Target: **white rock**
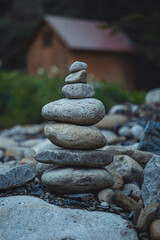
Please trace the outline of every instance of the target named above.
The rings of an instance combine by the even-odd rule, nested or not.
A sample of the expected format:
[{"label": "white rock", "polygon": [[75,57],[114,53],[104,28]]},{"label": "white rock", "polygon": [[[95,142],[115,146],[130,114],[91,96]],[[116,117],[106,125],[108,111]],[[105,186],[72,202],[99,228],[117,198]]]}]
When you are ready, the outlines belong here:
[{"label": "white rock", "polygon": [[104,117],[105,113],[105,108],[102,102],[98,100],[93,98],[79,99],[70,99],[64,98],[66,99],[62,99],[46,104],[42,109],[42,115],[44,118],[56,121],[71,123],[82,125],[92,125],[96,123],[102,119]]},{"label": "white rock", "polygon": [[145,97],[145,103],[147,104],[151,104],[160,105],[160,88],[155,88],[157,89],[153,89],[148,92],[147,93]]},{"label": "white rock", "polygon": [[139,140],[143,134],[144,132],[144,128],[141,126],[137,124],[138,125],[134,125],[131,129],[131,132],[134,138],[138,139]]},{"label": "white rock", "polygon": [[128,137],[132,135],[131,130],[130,128],[126,126],[121,126],[123,127],[119,128],[118,133],[120,136],[124,136]]}]

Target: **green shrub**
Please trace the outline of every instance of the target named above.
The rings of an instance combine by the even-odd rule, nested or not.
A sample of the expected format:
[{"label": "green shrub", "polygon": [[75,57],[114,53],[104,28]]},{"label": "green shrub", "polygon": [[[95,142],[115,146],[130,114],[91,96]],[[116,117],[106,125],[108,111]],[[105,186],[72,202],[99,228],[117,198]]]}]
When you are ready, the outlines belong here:
[{"label": "green shrub", "polygon": [[[0,121],[0,129],[8,128],[14,125],[19,124],[24,124],[39,123],[43,121],[41,114],[41,108],[48,102],[57,100],[64,97],[61,90],[65,83],[64,78],[60,77],[50,78],[44,74],[38,77],[28,75],[22,72],[16,71],[7,72],[0,70],[0,114],[1,112]],[[128,102],[139,103],[143,103],[144,99],[144,93],[142,92],[131,90],[133,91],[127,91],[118,84],[113,84],[94,81],[96,82],[91,82],[95,87],[96,94],[95,97],[103,102],[107,110],[113,105],[117,103]]]},{"label": "green shrub", "polygon": [[130,102],[136,104],[140,104],[144,103],[145,93],[146,92],[135,90],[127,90],[119,83],[104,82],[100,82],[96,81],[97,82],[90,82],[95,88],[95,93],[96,91],[95,98],[96,98],[102,101],[105,106],[107,112],[114,104],[118,104],[126,102]]}]

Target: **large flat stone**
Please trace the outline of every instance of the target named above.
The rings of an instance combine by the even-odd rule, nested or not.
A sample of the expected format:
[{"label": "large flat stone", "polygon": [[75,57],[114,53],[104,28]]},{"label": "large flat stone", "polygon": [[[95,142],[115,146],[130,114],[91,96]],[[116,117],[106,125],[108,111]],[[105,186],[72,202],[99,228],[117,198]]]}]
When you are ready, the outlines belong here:
[{"label": "large flat stone", "polygon": [[44,172],[41,178],[42,183],[47,187],[55,191],[62,193],[81,193],[93,191],[111,187],[114,183],[114,181],[111,175],[108,171],[103,168],[89,168],[67,167],[69,168],[64,167],[60,167],[55,169],[50,169]]},{"label": "large flat stone", "polygon": [[33,173],[31,168],[26,163],[25,165],[17,166],[14,167],[7,170],[3,172],[0,172],[0,190],[9,189],[9,188],[18,187],[28,183],[34,180],[35,176]]},{"label": "large flat stone", "polygon": [[122,219],[119,215],[105,212],[91,212],[84,210],[61,208],[54,205],[51,205],[38,198],[26,196],[16,196],[12,197],[0,198],[0,227],[1,239],[6,240],[49,240],[95,240],[107,240],[105,239],[114,240],[138,240],[137,234],[133,229],[128,226],[129,224],[127,220]]},{"label": "large flat stone", "polygon": [[90,127],[81,126],[70,124],[55,123],[53,124],[47,124],[44,129],[44,132],[48,139],[54,144],[58,146],[67,148],[72,149],[80,149],[86,150],[100,148],[106,145],[106,140],[102,133],[97,130],[97,129]]},{"label": "large flat stone", "polygon": [[79,99],[70,99],[64,98],[66,99],[62,99],[46,104],[42,109],[42,115],[44,118],[56,121],[71,123],[82,125],[92,125],[98,122],[103,118],[105,114],[105,110],[104,106],[102,102],[98,100],[93,98]]},{"label": "large flat stone", "polygon": [[88,98],[93,97],[95,95],[95,91],[93,86],[88,84],[81,83],[77,83],[75,84],[71,84],[65,85],[62,89],[62,91],[65,96],[66,97],[71,99],[75,99]]},{"label": "large flat stone", "polygon": [[109,158],[107,153],[105,151],[101,150],[86,151],[70,150],[58,148],[53,150],[44,151],[34,156],[37,161],[44,163],[47,163],[59,165],[78,166],[85,166],[96,167],[105,166],[111,163],[111,158]]},{"label": "large flat stone", "polygon": [[146,128],[145,128],[143,136],[141,137],[141,141],[140,141],[138,149],[141,150],[150,152],[160,154],[160,122],[155,122],[149,121],[147,124]]}]

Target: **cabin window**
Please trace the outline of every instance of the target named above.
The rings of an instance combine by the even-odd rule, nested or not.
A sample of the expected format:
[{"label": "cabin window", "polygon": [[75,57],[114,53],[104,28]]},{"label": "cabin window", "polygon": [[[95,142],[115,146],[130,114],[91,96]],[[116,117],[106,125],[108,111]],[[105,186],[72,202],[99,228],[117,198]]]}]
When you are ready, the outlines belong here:
[{"label": "cabin window", "polygon": [[48,47],[52,45],[53,43],[53,32],[51,31],[47,31],[43,33],[43,45],[44,47]]}]

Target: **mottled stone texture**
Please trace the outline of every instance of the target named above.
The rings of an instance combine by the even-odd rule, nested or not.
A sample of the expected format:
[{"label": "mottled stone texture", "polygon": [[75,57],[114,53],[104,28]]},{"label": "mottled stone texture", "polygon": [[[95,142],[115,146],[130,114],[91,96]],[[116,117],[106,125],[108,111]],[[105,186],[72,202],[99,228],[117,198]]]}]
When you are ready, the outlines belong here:
[{"label": "mottled stone texture", "polygon": [[160,122],[154,122],[150,121],[148,122],[143,135],[140,142],[138,149],[141,150],[150,152],[160,154]]}]

